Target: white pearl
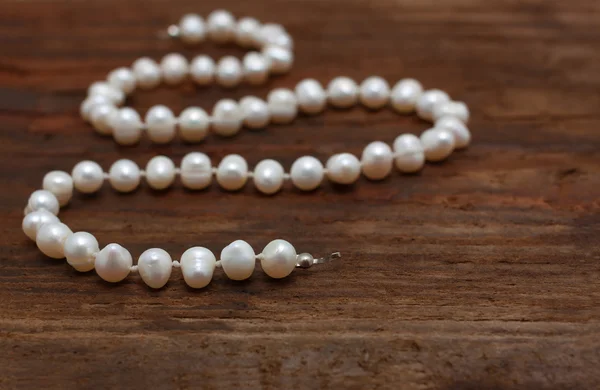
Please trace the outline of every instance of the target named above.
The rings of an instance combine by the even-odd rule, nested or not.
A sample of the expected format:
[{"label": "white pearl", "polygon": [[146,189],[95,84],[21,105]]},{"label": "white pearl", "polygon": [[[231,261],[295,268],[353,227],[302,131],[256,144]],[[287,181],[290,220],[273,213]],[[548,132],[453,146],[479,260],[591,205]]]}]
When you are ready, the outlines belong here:
[{"label": "white pearl", "polygon": [[180,114],[178,123],[179,127],[179,132],[181,139],[187,142],[197,142],[201,141],[206,137],[210,125],[210,121],[208,115],[203,109],[196,107],[189,107]]},{"label": "white pearl", "polygon": [[468,123],[470,117],[470,113],[468,107],[464,102],[454,101],[450,101],[446,102],[443,102],[435,105],[433,109],[433,118],[435,122],[443,117],[454,117],[460,120],[464,123]]},{"label": "white pearl", "polygon": [[195,14],[185,14],[182,18],[179,23],[179,34],[183,42],[190,44],[194,44],[202,42],[205,38],[206,34],[206,28],[203,19],[199,16]]},{"label": "white pearl", "polygon": [[58,214],[60,207],[59,202],[56,196],[51,192],[47,190],[36,190],[29,197],[27,205],[30,211],[35,211],[39,210],[44,209],[56,215]]},{"label": "white pearl", "polygon": [[108,83],[112,86],[122,91],[126,94],[131,94],[135,90],[136,86],[136,79],[134,74],[132,70],[126,67],[120,67],[110,72],[107,78]]},{"label": "white pearl", "polygon": [[420,138],[422,143],[427,161],[432,161],[434,162],[443,160],[449,156],[452,152],[454,150],[455,142],[453,133],[449,130],[442,128],[432,128],[422,133]]},{"label": "white pearl", "polygon": [[95,269],[97,274],[105,281],[113,283],[119,282],[126,278],[129,274],[133,263],[132,257],[129,251],[120,245],[112,242],[97,253],[95,261]]},{"label": "white pearl", "polygon": [[124,107],[119,110],[113,118],[112,116],[111,125],[113,132],[113,137],[116,142],[121,145],[132,145],[138,143],[141,137],[143,124],[137,111],[129,107]]},{"label": "white pearl", "polygon": [[236,240],[223,249],[220,256],[220,263],[223,270],[228,277],[233,280],[245,280],[251,276],[255,268],[255,253],[252,247],[246,242],[242,240]]},{"label": "white pearl", "polygon": [[277,239],[270,242],[262,251],[261,264],[263,271],[272,278],[283,278],[289,275],[294,269],[296,265],[296,258],[297,254],[295,248],[287,241],[281,239]]},{"label": "white pearl", "polygon": [[109,99],[109,101],[116,105],[120,105],[124,102],[125,96],[124,92],[108,83],[109,82],[94,82],[88,89],[88,96],[94,96],[98,95],[103,96]]},{"label": "white pearl", "polygon": [[104,174],[102,168],[95,162],[85,160],[87,161],[82,161],[76,164],[72,171],[71,176],[73,180],[74,186],[77,190],[83,193],[92,193],[98,191],[102,186],[104,179]]},{"label": "white pearl", "polygon": [[244,56],[243,61],[243,71],[244,79],[249,83],[255,85],[261,84],[265,82],[268,76],[269,70],[269,60],[261,54],[257,52],[249,52]]},{"label": "white pearl", "polygon": [[22,228],[24,232],[31,240],[35,241],[38,232],[41,226],[48,223],[59,223],[60,221],[55,215],[48,211],[44,209],[39,209],[41,210],[31,212],[26,215],[23,220],[22,224]]},{"label": "white pearl", "polygon": [[290,176],[293,183],[298,189],[305,191],[310,191],[316,189],[322,182],[324,175],[324,168],[322,163],[314,157],[310,156],[303,156],[296,160],[291,167]]},{"label": "white pearl", "polygon": [[112,104],[96,104],[91,108],[89,117],[92,124],[94,128],[99,134],[106,135],[110,135],[112,132],[112,122],[118,113],[119,110]]},{"label": "white pearl", "polygon": [[256,46],[259,41],[259,36],[261,28],[259,21],[253,18],[248,17],[244,17],[238,21],[235,34],[236,38],[236,42],[240,45],[244,47],[249,47]]},{"label": "white pearl", "polygon": [[293,48],[293,41],[289,35],[281,25],[272,23],[267,23],[262,26],[259,33],[260,40],[263,46],[275,46],[284,48],[290,50]]},{"label": "white pearl", "polygon": [[213,82],[216,67],[215,63],[213,59],[205,55],[201,55],[194,58],[190,65],[190,75],[194,82],[200,85],[207,85]]},{"label": "white pearl", "polygon": [[361,158],[362,172],[368,179],[375,180],[379,180],[383,179],[389,175],[392,169],[393,163],[393,154],[391,148],[385,143],[379,141],[375,141],[367,145],[364,150]]},{"label": "white pearl", "polygon": [[262,53],[268,60],[270,72],[274,74],[280,74],[288,72],[291,68],[294,60],[294,56],[291,50],[277,46],[266,46],[262,49]]},{"label": "white pearl", "polygon": [[231,41],[235,37],[236,23],[232,14],[224,10],[215,10],[208,15],[207,22],[207,28],[209,37],[216,43],[225,43]]},{"label": "white pearl", "polygon": [[471,134],[469,130],[465,124],[459,119],[455,117],[450,116],[446,116],[436,120],[435,125],[436,128],[443,128],[449,130],[453,133],[455,141],[455,148],[458,149],[467,147],[470,143],[471,139]]},{"label": "white pearl", "polygon": [[340,108],[347,108],[356,104],[358,100],[358,86],[355,81],[347,77],[337,77],[330,82],[327,88],[327,93],[329,102],[332,106]]},{"label": "white pearl", "polygon": [[147,113],[145,119],[148,135],[151,141],[155,143],[168,143],[174,139],[176,132],[176,120],[172,111],[167,107],[163,105],[154,105]]},{"label": "white pearl", "polygon": [[226,190],[234,191],[240,189],[245,185],[248,175],[248,166],[246,160],[239,155],[234,154],[225,156],[218,166],[216,176],[217,182]]},{"label": "white pearl", "polygon": [[416,104],[423,92],[423,87],[416,79],[402,79],[394,86],[391,92],[390,100],[392,107],[398,112],[404,114],[414,112]]},{"label": "white pearl", "polygon": [[210,158],[206,154],[198,152],[193,152],[184,156],[181,163],[181,179],[182,183],[186,188],[196,190],[204,189],[209,186],[212,180],[212,167]]},{"label": "white pearl", "polygon": [[217,64],[216,75],[216,79],[219,84],[224,87],[229,88],[237,86],[241,81],[243,77],[242,66],[240,62],[236,57],[230,56],[225,56],[219,60]]},{"label": "white pearl", "polygon": [[371,76],[363,81],[360,86],[359,97],[361,103],[365,106],[371,109],[378,109],[383,107],[388,103],[390,96],[390,87],[386,80],[377,76]]},{"label": "white pearl", "polygon": [[308,114],[316,114],[322,112],[325,106],[327,98],[325,91],[319,82],[313,79],[305,79],[297,84],[295,88],[295,92],[297,99],[298,105],[301,111]]},{"label": "white pearl", "polygon": [[192,288],[202,288],[208,285],[212,279],[216,263],[216,259],[213,253],[205,247],[192,247],[183,253],[180,260],[182,274],[187,285]]},{"label": "white pearl", "polygon": [[419,138],[412,134],[402,134],[396,138],[393,144],[395,163],[398,170],[405,173],[413,173],[419,171],[424,166],[425,158],[423,147]]},{"label": "white pearl", "polygon": [[213,109],[212,118],[213,121],[212,128],[215,133],[222,136],[232,136],[238,133],[241,128],[243,120],[243,114],[238,104],[234,100],[228,99],[222,99],[217,103]]},{"label": "white pearl", "polygon": [[91,111],[96,105],[113,104],[106,96],[98,95],[94,95],[86,98],[82,103],[80,107],[80,113],[83,119],[87,121],[91,120],[90,119]]},{"label": "white pearl", "polygon": [[284,169],[280,163],[271,159],[267,159],[259,162],[256,166],[253,175],[254,184],[258,190],[265,194],[273,194],[279,191],[283,185],[284,175]]},{"label": "white pearl", "polygon": [[418,100],[416,106],[416,110],[419,117],[425,120],[432,121],[433,119],[433,111],[435,106],[441,103],[449,101],[450,99],[449,95],[445,92],[438,89],[432,89],[424,92],[422,94]]},{"label": "white pearl", "polygon": [[172,160],[165,156],[155,156],[147,163],[145,171],[146,173],[146,180],[151,188],[158,190],[162,190],[168,188],[173,182],[175,178],[175,166]]},{"label": "white pearl", "polygon": [[176,53],[172,53],[165,56],[162,60],[160,65],[163,79],[166,84],[171,85],[176,85],[184,81],[188,75],[189,69],[189,65],[187,59],[183,55]]},{"label": "white pearl", "polygon": [[271,91],[268,95],[267,101],[272,123],[285,124],[292,122],[296,116],[298,111],[296,95],[289,89],[278,88]]},{"label": "white pearl", "polygon": [[153,60],[147,57],[143,57],[133,62],[132,69],[134,74],[137,81],[138,86],[143,89],[151,89],[156,87],[160,84],[161,80],[161,71],[159,65]]},{"label": "white pearl", "polygon": [[97,239],[89,233],[85,232],[77,232],[72,234],[65,240],[64,247],[64,252],[67,262],[76,270],[80,272],[86,272],[94,269],[95,256],[99,251],[99,247]]},{"label": "white pearl", "polygon": [[361,170],[360,162],[353,154],[347,153],[340,153],[329,158],[326,164],[327,172],[327,176],[332,182],[340,184],[352,184],[359,178]]},{"label": "white pearl", "polygon": [[71,177],[67,172],[55,170],[47,173],[43,179],[43,189],[51,192],[58,200],[60,206],[64,206],[69,203],[73,193],[73,181]]},{"label": "white pearl", "polygon": [[252,96],[246,96],[240,100],[239,104],[244,120],[244,125],[249,128],[256,129],[264,128],[268,124],[270,119],[269,108],[266,102],[259,98]]},{"label": "white pearl", "polygon": [[127,159],[121,159],[113,163],[109,171],[109,179],[110,183],[114,189],[120,192],[130,192],[135,190],[139,186],[141,178],[140,169],[136,163]]},{"label": "white pearl", "polygon": [[172,271],[172,260],[170,255],[162,249],[158,248],[153,248],[147,250],[141,254],[138,260],[138,271],[143,281],[150,287],[156,289],[162,288],[167,283]]},{"label": "white pearl", "polygon": [[65,257],[64,252],[64,244],[67,238],[73,233],[65,224],[58,222],[54,223],[48,223],[41,225],[36,236],[36,243],[41,252],[47,256],[53,258],[60,259]]}]

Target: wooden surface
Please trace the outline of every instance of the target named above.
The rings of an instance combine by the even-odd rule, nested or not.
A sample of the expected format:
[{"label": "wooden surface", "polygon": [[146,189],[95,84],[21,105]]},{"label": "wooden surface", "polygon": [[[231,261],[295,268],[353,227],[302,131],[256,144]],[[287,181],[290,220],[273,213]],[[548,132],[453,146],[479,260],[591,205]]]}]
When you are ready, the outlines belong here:
[{"label": "wooden surface", "polygon": [[[0,193],[0,388],[161,388],[496,389],[596,389],[600,387],[600,158],[600,5],[597,1],[499,0],[388,1],[325,0],[287,1],[24,1],[0,2],[0,175],[4,189]],[[79,275],[64,262],[45,258],[20,230],[24,202],[49,169],[69,170],[81,159],[94,159],[106,168],[117,158],[130,158],[141,164],[160,152],[179,160],[185,153],[200,149],[217,161],[229,152],[245,155],[252,166],[262,158],[278,158],[287,168],[300,155],[312,154],[324,159],[333,152],[360,152],[370,140],[392,141],[399,133],[423,131],[427,125],[413,117],[399,117],[391,112],[333,111],[258,132],[244,131],[232,140],[212,137],[200,145],[117,147],[111,140],[98,137],[80,118],[77,111],[89,83],[145,54],[158,59],[170,51],[185,51],[179,43],[156,40],[156,33],[188,11],[206,14],[218,6],[286,26],[295,39],[297,60],[293,71],[257,89],[244,86],[233,91],[184,87],[135,94],[130,104],[141,110],[164,102],[177,112],[193,103],[209,110],[220,97],[264,96],[275,86],[293,87],[301,78],[312,77],[325,83],[341,73],[359,80],[376,73],[393,82],[409,75],[467,102],[472,110],[473,147],[412,177],[395,174],[380,184],[362,180],[350,189],[325,186],[308,195],[287,188],[275,197],[260,196],[251,185],[232,195],[214,187],[200,193],[186,192],[179,186],[160,194],[144,188],[131,195],[118,195],[106,187],[95,197],[76,196],[60,217],[74,230],[92,231],[102,244],[116,241],[130,249],[135,258],[148,247],[163,247],[176,258],[188,247],[201,244],[217,253],[234,239],[247,239],[258,251],[273,238],[289,239],[298,249],[320,255],[339,249],[344,257],[335,263],[297,271],[284,281],[269,280],[259,269],[248,282],[234,283],[218,272],[209,287],[198,292],[185,287],[178,270],[165,289],[150,292],[136,276],[115,286],[102,282],[94,273]],[[197,49],[215,56],[243,50],[208,46]]]}]

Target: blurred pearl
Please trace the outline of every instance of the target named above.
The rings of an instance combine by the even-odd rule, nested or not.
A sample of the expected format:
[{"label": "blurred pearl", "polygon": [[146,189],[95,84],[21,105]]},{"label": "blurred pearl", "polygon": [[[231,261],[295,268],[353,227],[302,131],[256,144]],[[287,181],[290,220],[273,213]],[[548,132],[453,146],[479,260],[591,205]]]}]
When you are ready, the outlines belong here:
[{"label": "blurred pearl", "polygon": [[263,55],[268,59],[269,67],[271,73],[276,74],[280,74],[288,72],[293,64],[294,58],[293,54],[291,50],[276,46],[265,46],[262,50]]},{"label": "blurred pearl", "polygon": [[361,104],[371,109],[378,109],[383,107],[387,104],[390,97],[390,88],[386,80],[377,76],[371,76],[363,81],[360,86],[359,96]]},{"label": "blurred pearl", "polygon": [[216,65],[213,59],[205,55],[201,55],[194,58],[190,66],[190,74],[195,83],[199,85],[206,85],[212,83],[214,77]]},{"label": "blurred pearl", "polygon": [[138,271],[143,281],[150,287],[156,289],[162,288],[167,283],[172,271],[172,260],[169,254],[161,248],[151,248],[142,253],[138,260]]},{"label": "blurred pearl", "polygon": [[220,256],[220,263],[223,270],[228,277],[233,280],[245,280],[251,276],[255,268],[255,253],[252,247],[246,242],[242,240],[236,240],[223,249]]},{"label": "blurred pearl", "polygon": [[64,243],[69,236],[73,234],[71,230],[65,224],[58,222],[54,223],[47,223],[40,226],[36,238],[36,243],[41,252],[47,256],[53,258],[60,259],[65,257],[64,252]]},{"label": "blurred pearl", "polygon": [[109,171],[109,179],[110,183],[114,189],[120,192],[130,192],[134,190],[139,186],[141,178],[140,169],[136,163],[127,159],[121,159],[113,163]]},{"label": "blurred pearl", "polygon": [[269,110],[267,103],[261,99],[253,96],[246,96],[240,100],[239,104],[244,120],[244,125],[249,128],[254,129],[258,129],[263,128],[268,125],[270,119]]},{"label": "blurred pearl", "polygon": [[454,137],[451,131],[443,128],[432,128],[422,133],[420,138],[422,143],[427,161],[434,161],[432,162],[440,161],[448,157],[454,149],[455,142]]},{"label": "blurred pearl", "polygon": [[271,159],[267,159],[259,162],[256,166],[253,175],[254,184],[258,190],[265,194],[273,194],[279,191],[283,185],[284,175],[284,170],[280,163]]},{"label": "blurred pearl", "polygon": [[145,170],[146,174],[146,180],[151,188],[158,190],[162,190],[168,188],[173,182],[175,178],[175,166],[173,162],[170,158],[163,156],[155,156],[148,162]]},{"label": "blurred pearl", "polygon": [[94,236],[86,232],[77,232],[72,234],[65,240],[64,247],[64,253],[68,263],[76,270],[80,272],[86,272],[94,269],[95,256],[99,251],[98,242]]},{"label": "blurred pearl", "polygon": [[174,139],[176,132],[176,120],[172,111],[167,107],[163,105],[154,105],[147,113],[145,119],[148,135],[151,141],[155,143],[168,143]]},{"label": "blurred pearl", "polygon": [[423,92],[423,87],[416,79],[402,79],[394,86],[391,92],[390,100],[392,107],[398,112],[404,114],[414,112],[416,104]]},{"label": "blurred pearl", "polygon": [[361,168],[359,160],[352,154],[348,153],[340,153],[329,158],[326,164],[327,170],[327,177],[333,182],[340,184],[353,184],[358,178],[360,176]]},{"label": "blurred pearl", "polygon": [[396,138],[393,144],[395,160],[395,164],[398,170],[405,173],[413,173],[419,171],[424,166],[425,158],[423,147],[419,138],[412,134],[402,134]]},{"label": "blurred pearl", "polygon": [[449,101],[450,99],[449,95],[443,91],[436,89],[432,89],[424,92],[420,97],[417,102],[416,106],[416,110],[419,117],[425,120],[432,121],[433,119],[433,110],[435,106],[441,103]]},{"label": "blurred pearl", "polygon": [[234,39],[236,30],[236,23],[232,14],[224,10],[215,10],[208,15],[207,22],[207,28],[209,37],[216,43],[225,43]]},{"label": "blurred pearl", "polygon": [[270,242],[262,251],[261,265],[264,272],[272,278],[283,278],[289,275],[294,269],[296,265],[296,258],[297,254],[295,248],[288,242],[282,239],[278,239]]},{"label": "blurred pearl", "polygon": [[183,253],[180,260],[182,274],[187,285],[193,288],[202,288],[208,285],[212,279],[216,263],[216,259],[213,253],[205,247],[192,247]]},{"label": "blurred pearl", "polygon": [[91,96],[100,95],[106,97],[111,102],[115,105],[119,105],[123,103],[125,98],[124,92],[117,88],[116,88],[107,82],[94,82],[88,89],[88,95]]},{"label": "blurred pearl", "polygon": [[295,94],[289,89],[278,88],[271,91],[268,95],[267,102],[272,122],[279,124],[287,124],[294,120],[297,114],[298,109],[297,106],[297,100]]},{"label": "blurred pearl", "polygon": [[75,165],[72,171],[71,176],[73,180],[74,186],[77,190],[83,193],[92,193],[98,191],[102,186],[104,179],[104,174],[102,168],[95,162],[85,160],[87,161],[82,161]]},{"label": "blurred pearl", "polygon": [[325,106],[327,98],[325,91],[319,82],[313,79],[305,79],[297,84],[295,91],[300,110],[308,114],[316,114],[322,112]]},{"label": "blurred pearl", "polygon": [[132,145],[138,143],[141,137],[143,124],[137,111],[129,107],[124,107],[119,110],[113,118],[112,116],[111,125],[113,132],[113,137],[116,142],[121,145]]},{"label": "blurred pearl", "polygon": [[217,65],[216,76],[217,81],[221,86],[229,88],[237,86],[241,81],[243,77],[242,67],[240,61],[236,57],[230,56],[225,56],[219,60]]},{"label": "blurred pearl", "polygon": [[272,23],[267,23],[262,26],[259,34],[261,42],[263,46],[275,46],[284,48],[289,50],[293,49],[293,40],[281,25]]},{"label": "blurred pearl", "polygon": [[95,269],[97,274],[105,281],[113,283],[120,282],[128,276],[133,263],[132,257],[129,251],[120,245],[112,242],[97,253],[95,261]]},{"label": "blurred pearl", "polygon": [[248,175],[248,165],[244,158],[239,155],[234,154],[225,156],[218,166],[216,175],[216,179],[220,186],[226,190],[233,191],[241,189],[246,183]]},{"label": "blurred pearl", "polygon": [[112,103],[106,96],[98,95],[94,95],[86,98],[82,103],[80,107],[80,113],[83,119],[87,121],[91,120],[90,119],[91,111],[96,105],[101,105],[108,104],[112,105]]},{"label": "blurred pearl", "polygon": [[151,89],[156,87],[160,84],[161,78],[161,70],[158,64],[153,60],[147,57],[143,57],[133,62],[132,69],[134,74],[137,81],[138,86],[143,89]]},{"label": "blurred pearl", "polygon": [[107,78],[108,83],[112,86],[122,91],[126,94],[131,94],[135,90],[136,86],[136,79],[134,74],[132,70],[126,67],[120,67],[110,72]]},{"label": "blurred pearl", "polygon": [[172,53],[165,56],[162,60],[160,65],[162,73],[162,77],[165,83],[169,85],[176,85],[182,82],[186,79],[189,70],[189,66],[188,62],[186,58],[180,54],[176,53]]},{"label": "blurred pearl", "polygon": [[269,70],[269,61],[261,54],[257,52],[249,52],[244,56],[243,61],[243,69],[244,79],[249,83],[255,85],[261,84],[265,82],[268,76]]},{"label": "blurred pearl", "polygon": [[236,42],[240,45],[244,47],[249,47],[256,46],[259,40],[259,37],[261,26],[258,20],[248,17],[244,17],[238,21],[235,34],[236,38]]},{"label": "blurred pearl", "polygon": [[43,189],[51,192],[58,200],[60,206],[64,206],[69,203],[73,193],[73,181],[71,177],[67,172],[55,170],[56,171],[51,171],[46,174],[43,179]]},{"label": "blurred pearl", "polygon": [[181,139],[187,142],[198,142],[203,140],[206,136],[210,125],[210,121],[208,115],[203,109],[196,107],[189,107],[180,114],[178,123],[179,125],[179,132]]},{"label": "blurred pearl", "polygon": [[118,113],[118,109],[114,105],[110,104],[96,104],[91,108],[89,118],[90,116],[90,121],[95,129],[99,134],[105,135],[109,135],[113,132],[112,128],[111,123]]},{"label": "blurred pearl", "polygon": [[342,108],[347,108],[356,104],[358,100],[358,85],[351,79],[347,77],[337,77],[330,82],[327,89],[327,93],[330,104],[335,107]]},{"label": "blurred pearl", "polygon": [[298,189],[305,191],[310,191],[316,189],[322,182],[324,175],[324,168],[322,163],[314,157],[310,156],[304,156],[297,159],[293,164],[291,168],[290,176],[293,183]]},{"label": "blurred pearl", "polygon": [[181,162],[181,180],[184,186],[189,189],[198,190],[203,189],[209,186],[212,180],[212,167],[210,158],[206,154],[198,152],[193,152],[186,155]]},{"label": "blurred pearl", "polygon": [[182,17],[179,23],[179,34],[183,42],[190,44],[195,44],[204,41],[206,34],[206,28],[203,19],[199,16],[195,14],[187,14]]},{"label": "blurred pearl", "polygon": [[463,122],[459,119],[455,117],[451,116],[446,116],[436,120],[435,125],[436,128],[441,128],[449,130],[453,133],[455,141],[455,148],[459,149],[467,147],[470,143],[471,139],[471,134],[469,130]]},{"label": "blurred pearl", "polygon": [[393,154],[391,148],[385,143],[379,141],[375,141],[367,145],[364,150],[361,158],[362,172],[368,179],[375,180],[379,180],[383,179],[389,175],[392,169],[393,161]]},{"label": "blurred pearl", "polygon": [[59,223],[60,221],[55,215],[48,211],[44,209],[39,209],[41,210],[31,212],[26,215],[23,220],[22,224],[22,228],[24,232],[31,240],[36,241],[36,237],[39,230],[42,225],[49,223]]},{"label": "blurred pearl", "polygon": [[51,192],[47,190],[36,190],[29,197],[27,205],[30,211],[35,211],[39,210],[44,209],[56,215],[58,214],[60,207],[59,202],[56,196]]},{"label": "blurred pearl", "polygon": [[241,128],[243,120],[243,115],[241,109],[235,101],[230,99],[221,99],[215,106],[213,110],[212,117],[213,123],[212,128],[215,133],[224,136],[232,136],[238,133]]},{"label": "blurred pearl", "polygon": [[468,123],[470,115],[469,110],[467,106],[464,102],[454,101],[450,101],[437,104],[433,108],[433,119],[436,121],[443,117],[454,117],[460,120],[464,123]]}]

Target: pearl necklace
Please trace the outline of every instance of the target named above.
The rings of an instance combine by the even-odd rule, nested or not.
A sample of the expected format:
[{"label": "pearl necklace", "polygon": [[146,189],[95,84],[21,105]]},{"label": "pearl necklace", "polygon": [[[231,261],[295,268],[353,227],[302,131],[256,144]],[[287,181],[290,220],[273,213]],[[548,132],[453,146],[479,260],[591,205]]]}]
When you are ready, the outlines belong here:
[{"label": "pearl necklace", "polygon": [[292,244],[280,239],[270,242],[258,255],[246,241],[236,240],[221,251],[220,260],[207,248],[194,247],[185,251],[179,260],[173,260],[166,251],[156,248],[145,250],[134,266],[130,252],[118,244],[112,243],[101,249],[94,236],[86,232],[73,232],[57,218],[60,207],[69,203],[74,189],[87,194],[97,192],[106,180],[118,192],[134,192],[143,177],[151,188],[158,190],[167,189],[178,176],[185,187],[194,190],[206,188],[214,176],[221,187],[230,191],[240,190],[250,178],[258,190],[266,194],[275,194],[288,179],[300,190],[311,191],[318,187],[325,177],[336,184],[353,184],[362,173],[370,180],[380,180],[389,175],[394,166],[403,173],[419,172],[426,161],[444,161],[455,149],[467,147],[471,137],[466,125],[470,112],[464,103],[452,101],[446,92],[435,89],[424,91],[420,83],[413,79],[402,79],[392,89],[382,77],[369,77],[359,85],[347,77],[334,78],[325,90],[317,80],[309,79],[299,82],[294,91],[280,88],[271,91],[265,100],[251,96],[239,100],[223,99],[216,104],[210,117],[202,108],[188,107],[176,118],[169,108],[158,104],[147,111],[144,122],[133,108],[118,108],[135,88],[152,89],[162,81],[172,86],[190,78],[201,86],[215,81],[225,87],[233,87],[242,82],[261,85],[269,75],[288,72],[293,62],[293,41],[281,25],[261,24],[254,18],[242,18],[237,22],[229,12],[220,10],[210,14],[206,22],[197,15],[187,15],[167,30],[170,37],[179,38],[189,44],[201,43],[207,37],[217,43],[236,42],[244,47],[261,50],[248,52],[241,62],[233,56],[222,57],[216,64],[210,57],[199,55],[189,63],[181,54],[168,54],[159,64],[146,57],[138,59],[130,68],[120,68],[111,72],[106,81],[91,84],[80,113],[102,135],[112,135],[117,144],[136,145],[144,131],[153,143],[170,143],[178,131],[180,138],[188,142],[198,142],[205,138],[209,130],[221,136],[233,136],[243,128],[260,129],[271,123],[283,124],[292,122],[299,111],[310,116],[322,112],[327,104],[339,108],[347,108],[360,103],[372,111],[389,106],[400,114],[416,112],[420,118],[435,123],[419,137],[404,133],[393,141],[393,150],[386,143],[375,141],[366,146],[360,160],[350,152],[332,155],[324,165],[312,156],[298,157],[287,174],[279,162],[269,159],[261,161],[250,173],[245,159],[238,155],[228,155],[215,167],[206,153],[187,153],[178,169],[169,157],[155,156],[142,171],[132,160],[117,160],[106,173],[95,161],[81,161],[70,172],[51,171],[43,178],[43,189],[33,192],[28,201],[22,226],[25,233],[46,256],[64,259],[79,272],[94,270],[106,282],[119,282],[135,271],[150,288],[161,288],[166,284],[174,267],[181,268],[184,280],[191,288],[203,288],[211,281],[215,268],[219,267],[233,280],[249,279],[259,259],[265,273],[274,278],[286,277],[297,267],[305,268],[339,257],[339,253],[317,259],[307,253],[298,254]]}]

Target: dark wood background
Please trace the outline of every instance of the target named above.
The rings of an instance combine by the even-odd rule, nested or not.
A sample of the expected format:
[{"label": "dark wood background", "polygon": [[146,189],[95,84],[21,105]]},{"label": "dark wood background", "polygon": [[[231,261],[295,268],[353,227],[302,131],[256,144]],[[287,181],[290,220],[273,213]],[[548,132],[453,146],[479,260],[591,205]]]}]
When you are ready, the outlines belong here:
[{"label": "dark wood background", "polygon": [[[212,1],[24,1],[0,2],[0,173],[3,189],[0,193],[0,388],[139,388],[522,389],[600,388],[600,158],[600,3],[596,1],[503,0],[407,1],[372,0]],[[224,193],[215,186],[201,193],[185,192],[180,185],[162,194],[143,188],[131,195],[118,195],[106,187],[94,197],[77,196],[60,216],[75,230],[92,231],[103,245],[116,241],[130,249],[135,258],[148,247],[163,247],[176,258],[188,247],[201,244],[216,252],[235,239],[247,239],[258,251],[273,238],[289,239],[299,250],[320,254],[341,250],[342,260],[296,273],[282,281],[269,280],[259,269],[248,282],[233,283],[219,271],[209,287],[195,292],[184,285],[178,270],[165,289],[150,292],[136,276],[116,286],[102,282],[94,273],[78,274],[64,262],[45,258],[21,231],[22,211],[29,193],[40,187],[43,174],[52,169],[68,170],[81,159],[95,159],[106,169],[115,159],[128,157],[142,164],[159,152],[178,160],[189,151],[202,150],[216,160],[231,152],[245,155],[252,166],[262,158],[277,158],[287,167],[300,155],[313,154],[322,159],[338,151],[360,152],[370,140],[392,141],[400,132],[420,132],[428,126],[414,117],[399,117],[391,112],[333,111],[260,132],[244,131],[233,139],[211,138],[199,145],[121,147],[93,133],[77,114],[88,84],[145,54],[158,59],[171,50],[194,54],[177,43],[156,39],[156,33],[189,11],[206,15],[216,7],[284,24],[295,38],[297,59],[293,71],[256,89],[245,86],[229,92],[220,88],[196,89],[193,85],[135,94],[130,104],[143,111],[153,104],[166,103],[177,112],[192,103],[210,110],[219,97],[266,96],[274,86],[292,87],[306,76],[325,82],[344,74],[358,80],[376,73],[393,82],[409,75],[467,102],[472,110],[473,147],[415,176],[394,175],[380,184],[362,180],[348,190],[325,185],[315,193],[303,194],[289,188],[273,198],[262,196],[249,184],[241,193]],[[216,56],[244,51],[208,45],[197,50]]]}]

